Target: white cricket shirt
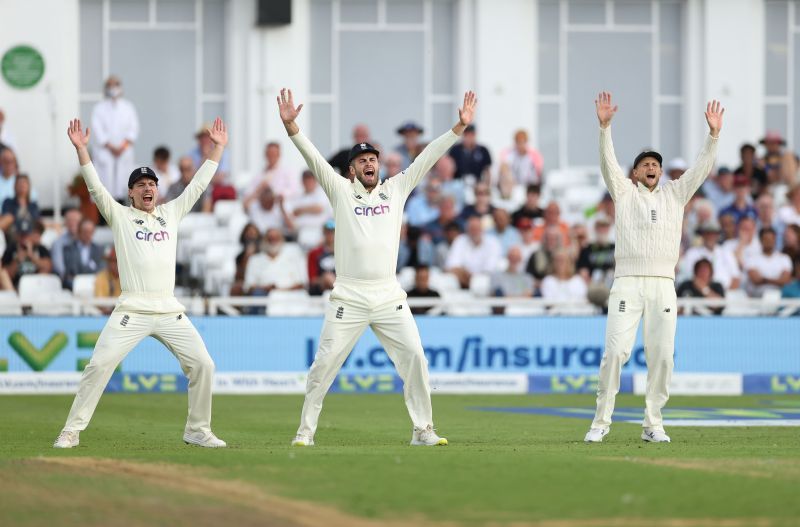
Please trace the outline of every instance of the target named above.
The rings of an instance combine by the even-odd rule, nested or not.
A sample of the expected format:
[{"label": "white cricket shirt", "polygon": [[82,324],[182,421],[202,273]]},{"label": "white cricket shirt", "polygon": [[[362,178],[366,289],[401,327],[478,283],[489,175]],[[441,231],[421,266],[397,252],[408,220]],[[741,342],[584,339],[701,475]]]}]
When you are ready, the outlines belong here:
[{"label": "white cricket shirt", "polygon": [[121,311],[154,314],[180,313],[186,310],[174,296],[177,239],[179,222],[189,211],[207,187],[218,166],[214,161],[206,160],[182,194],[175,199],[155,208],[150,214],[130,206],[124,206],[116,202],[100,181],[94,166],[91,162],[81,167],[81,171],[88,188],[99,210],[113,231],[113,237],[116,250],[122,292],[115,308]]}]

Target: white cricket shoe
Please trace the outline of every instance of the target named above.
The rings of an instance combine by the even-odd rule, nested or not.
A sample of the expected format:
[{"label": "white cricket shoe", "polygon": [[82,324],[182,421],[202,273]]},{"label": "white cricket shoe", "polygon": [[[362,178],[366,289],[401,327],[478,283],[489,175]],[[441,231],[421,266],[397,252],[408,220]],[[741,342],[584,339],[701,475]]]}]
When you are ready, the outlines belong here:
[{"label": "white cricket shoe", "polygon": [[444,446],[448,445],[448,439],[438,436],[431,425],[427,425],[425,429],[416,427],[414,428],[410,445],[415,446]]},{"label": "white cricket shoe", "polygon": [[298,447],[303,447],[314,446],[313,438],[306,436],[298,434],[294,439],[290,445]]},{"label": "white cricket shoe", "polygon": [[604,437],[610,433],[610,429],[606,428],[605,429],[599,428],[591,428],[587,433],[584,438],[584,442],[591,443],[598,443],[602,442]]},{"label": "white cricket shoe", "polygon": [[61,449],[71,448],[75,447],[79,445],[79,431],[62,430],[52,446],[55,448],[63,448]]},{"label": "white cricket shoe", "polygon": [[651,442],[660,443],[662,442],[667,443],[671,442],[670,438],[664,431],[658,430],[644,429],[641,436],[641,439],[647,442]]},{"label": "white cricket shoe", "polygon": [[208,431],[208,432],[199,431],[197,432],[185,432],[183,438],[184,442],[187,444],[191,444],[207,448],[223,448],[227,447],[227,443],[224,441],[216,437],[212,432]]}]

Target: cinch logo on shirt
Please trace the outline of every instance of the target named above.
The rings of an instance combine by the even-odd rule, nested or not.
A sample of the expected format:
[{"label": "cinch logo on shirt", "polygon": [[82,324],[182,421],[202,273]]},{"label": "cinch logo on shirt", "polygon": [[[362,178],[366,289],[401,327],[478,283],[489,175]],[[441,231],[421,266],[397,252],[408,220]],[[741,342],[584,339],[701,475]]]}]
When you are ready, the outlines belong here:
[{"label": "cinch logo on shirt", "polygon": [[355,215],[360,216],[368,216],[381,215],[386,214],[390,212],[390,205],[381,204],[374,207],[370,207],[356,206],[354,209]]},{"label": "cinch logo on shirt", "polygon": [[157,242],[169,240],[169,234],[167,231],[153,232],[136,231],[135,235],[137,240],[148,241],[157,241]]}]

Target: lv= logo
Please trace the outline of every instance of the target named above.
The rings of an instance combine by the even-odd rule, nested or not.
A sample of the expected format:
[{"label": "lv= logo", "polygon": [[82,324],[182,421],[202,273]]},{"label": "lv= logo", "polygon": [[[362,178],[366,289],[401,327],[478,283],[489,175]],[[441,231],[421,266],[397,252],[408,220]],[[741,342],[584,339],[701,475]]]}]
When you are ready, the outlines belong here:
[{"label": "lv= logo", "polygon": [[[58,331],[53,333],[49,339],[40,348],[33,344],[22,332],[17,331],[10,334],[8,340],[10,346],[33,371],[39,372],[44,371],[63,350],[67,347],[69,340],[65,332]],[[97,342],[100,332],[84,331],[78,331],[76,341],[76,347],[80,350],[92,350]],[[90,359],[86,358],[77,358],[76,371],[82,371]]]}]

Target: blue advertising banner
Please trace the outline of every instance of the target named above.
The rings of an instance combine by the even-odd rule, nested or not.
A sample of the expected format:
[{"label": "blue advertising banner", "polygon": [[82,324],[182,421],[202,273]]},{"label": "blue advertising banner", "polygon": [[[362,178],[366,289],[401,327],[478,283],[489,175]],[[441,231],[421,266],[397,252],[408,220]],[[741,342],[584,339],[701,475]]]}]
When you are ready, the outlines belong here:
[{"label": "blue advertising banner", "polygon": [[[432,373],[513,373],[549,376],[554,387],[570,393],[593,392],[591,376],[597,374],[603,352],[605,319],[601,317],[557,317],[535,318],[487,317],[470,318],[418,317],[417,321]],[[689,317],[679,319],[676,341],[675,372],[765,374],[790,376],[780,382],[793,394],[791,376],[800,372],[800,322],[791,318],[752,318]],[[318,318],[220,317],[192,318],[220,372],[305,372],[313,359],[322,321]],[[105,318],[83,317],[31,317],[0,317],[0,372],[74,372],[82,370],[105,323]],[[346,391],[358,383],[359,375],[394,374],[394,368],[375,336],[368,329],[341,370],[351,381],[335,388]],[[176,359],[157,341],[148,337],[124,359],[119,371],[158,374],[180,374]],[[646,372],[644,351],[639,336],[625,374]],[[381,390],[388,381],[375,384],[375,390]]]}]

